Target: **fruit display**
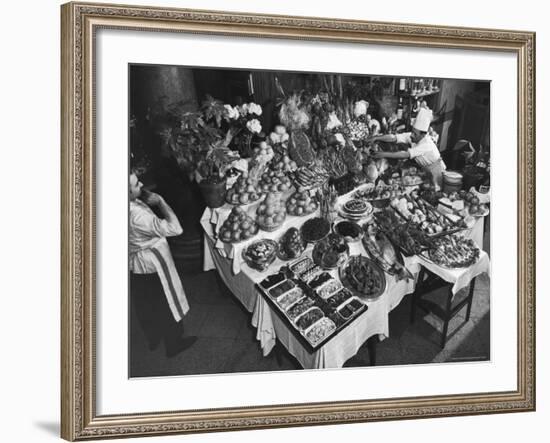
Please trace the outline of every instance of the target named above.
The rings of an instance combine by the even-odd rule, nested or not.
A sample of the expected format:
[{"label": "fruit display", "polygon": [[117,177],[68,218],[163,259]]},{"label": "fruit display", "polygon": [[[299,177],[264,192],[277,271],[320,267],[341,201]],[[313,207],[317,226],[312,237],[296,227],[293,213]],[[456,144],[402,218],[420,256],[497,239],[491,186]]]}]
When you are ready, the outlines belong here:
[{"label": "fruit display", "polygon": [[295,171],[294,176],[294,182],[297,188],[301,190],[309,189],[321,186],[328,181],[329,175],[328,171],[322,166],[314,165],[310,167],[304,166],[300,167]]},{"label": "fruit display", "polygon": [[347,242],[354,241],[358,241],[362,236],[362,230],[360,226],[356,223],[352,221],[344,220],[336,223],[333,228],[335,233],[341,235]]},{"label": "fruit display", "polygon": [[370,299],[374,299],[378,297],[384,292],[386,285],[386,280],[384,272],[371,260],[363,256],[358,255],[356,256],[351,256],[344,266],[340,267],[340,278],[345,287],[352,291],[356,295]]},{"label": "fruit display", "polygon": [[312,256],[314,263],[323,268],[324,269],[333,269],[343,264],[347,259],[349,255],[349,247],[342,236],[331,232],[327,237],[316,243],[313,249]]},{"label": "fruit display", "polygon": [[282,225],[286,217],[286,208],[281,199],[279,194],[273,193],[268,193],[264,201],[258,206],[256,214],[256,220],[260,228],[266,231],[273,231]]},{"label": "fruit display", "polygon": [[289,228],[283,235],[279,240],[278,257],[283,260],[289,260],[294,259],[298,257],[302,254],[306,247],[306,243],[303,239],[300,231],[296,228]]},{"label": "fruit display", "polygon": [[236,182],[233,185],[227,192],[226,197],[227,202],[234,205],[244,205],[252,203],[258,200],[263,195],[258,190],[257,184],[256,180],[249,176],[247,172],[243,172],[241,176],[237,178]]},{"label": "fruit display", "polygon": [[340,216],[347,219],[352,220],[360,220],[364,218],[369,216],[373,212],[373,208],[371,204],[364,200],[353,198],[344,203],[340,206],[338,211]]},{"label": "fruit display", "polygon": [[277,256],[278,246],[275,241],[267,239],[262,239],[252,242],[247,248],[243,250],[243,258],[248,265],[252,268],[263,272],[274,260]]},{"label": "fruit display", "polygon": [[274,156],[274,152],[271,146],[269,146],[265,141],[261,141],[258,146],[253,149],[253,157],[258,161],[264,164],[272,160]]},{"label": "fruit display", "polygon": [[481,253],[473,240],[465,238],[459,235],[451,235],[434,239],[434,246],[427,251],[428,258],[436,264],[448,268],[458,268],[467,267],[477,262]]},{"label": "fruit display", "polygon": [[324,238],[329,234],[330,230],[330,223],[325,219],[319,217],[315,217],[308,220],[302,225],[301,230],[302,236],[306,242],[314,243]]},{"label": "fruit display", "polygon": [[296,323],[297,327],[302,330],[305,330],[319,320],[324,317],[323,311],[317,307],[314,307],[304,313],[299,317],[297,318]]},{"label": "fruit display", "polygon": [[306,337],[311,344],[315,346],[321,342],[327,337],[331,335],[336,329],[335,323],[330,319],[326,317],[322,317],[306,334]]},{"label": "fruit display", "polygon": [[249,239],[258,233],[258,226],[254,220],[240,207],[236,206],[231,211],[229,215],[222,225],[219,232],[219,238],[226,243],[237,243]]},{"label": "fruit display", "polygon": [[261,179],[258,186],[261,192],[267,193],[268,192],[285,192],[289,190],[292,186],[291,180],[286,173],[282,170],[273,170],[269,169],[261,175]]},{"label": "fruit display", "polygon": [[280,155],[276,155],[273,159],[269,168],[275,171],[281,171],[286,174],[296,171],[297,167],[298,167],[295,161],[291,160],[287,153]]},{"label": "fruit display", "polygon": [[401,255],[394,247],[386,235],[375,226],[370,226],[366,228],[367,234],[362,239],[365,249],[371,258],[387,273],[391,275],[396,275],[398,280],[405,279],[413,279],[412,275],[404,265],[403,257]]},{"label": "fruit display", "polygon": [[309,191],[297,191],[289,197],[286,203],[287,212],[291,215],[296,216],[301,216],[308,215],[312,213],[317,210],[319,206],[317,202],[315,197],[310,196]]}]

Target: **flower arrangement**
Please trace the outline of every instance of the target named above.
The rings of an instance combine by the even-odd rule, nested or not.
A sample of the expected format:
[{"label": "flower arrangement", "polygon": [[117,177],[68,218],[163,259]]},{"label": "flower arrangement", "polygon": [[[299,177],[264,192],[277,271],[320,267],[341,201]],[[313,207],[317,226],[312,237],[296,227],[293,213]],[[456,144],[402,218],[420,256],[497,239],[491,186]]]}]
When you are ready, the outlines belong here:
[{"label": "flower arrangement", "polygon": [[254,137],[263,137],[262,126],[259,118],[262,114],[262,106],[253,102],[249,103],[245,103],[239,106],[232,107],[231,105],[225,105],[226,112],[229,129],[233,135],[234,148],[239,152],[242,157],[250,157],[252,154],[252,141]]}]

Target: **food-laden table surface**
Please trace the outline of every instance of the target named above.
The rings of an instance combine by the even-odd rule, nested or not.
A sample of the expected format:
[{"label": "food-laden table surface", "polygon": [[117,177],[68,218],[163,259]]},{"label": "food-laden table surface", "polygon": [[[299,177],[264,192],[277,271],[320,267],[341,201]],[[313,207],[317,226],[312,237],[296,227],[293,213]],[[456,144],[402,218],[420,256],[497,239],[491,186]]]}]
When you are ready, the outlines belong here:
[{"label": "food-laden table surface", "polygon": [[[252,324],[257,330],[257,337],[264,355],[268,355],[278,339],[304,368],[330,368],[341,367],[347,360],[355,355],[359,349],[371,336],[378,335],[383,338],[389,336],[389,313],[400,303],[404,296],[413,292],[415,287],[415,281],[422,265],[453,285],[452,289],[453,293],[468,285],[471,279],[480,274],[489,271],[489,257],[484,251],[480,251],[479,259],[472,265],[464,268],[448,269],[436,264],[425,257],[417,255],[404,258],[404,265],[410,271],[412,278],[401,278],[385,273],[386,285],[384,292],[375,300],[366,300],[367,309],[359,315],[348,325],[317,349],[313,350],[304,344],[273,305],[268,302],[257,286],[267,276],[274,273],[289,263],[277,258],[262,272],[250,267],[243,258],[242,253],[253,242],[259,238],[278,240],[290,227],[300,228],[306,220],[319,216],[319,209],[306,216],[287,216],[283,224],[272,232],[260,231],[253,237],[241,242],[233,243],[222,242],[219,235],[220,229],[234,206],[227,204],[219,208],[213,209],[207,208],[200,221],[205,233],[204,246],[204,270],[217,269],[223,281],[241,303],[252,315]],[[464,233],[481,247],[483,231],[483,217],[478,217],[474,225]],[[349,256],[368,256],[362,242],[349,242]],[[242,207],[252,218],[260,203],[259,201]],[[350,199],[357,189],[338,197],[338,204],[341,205]],[[309,244],[302,255],[311,257],[313,247]],[[328,271],[333,277],[338,278],[338,270]]]}]

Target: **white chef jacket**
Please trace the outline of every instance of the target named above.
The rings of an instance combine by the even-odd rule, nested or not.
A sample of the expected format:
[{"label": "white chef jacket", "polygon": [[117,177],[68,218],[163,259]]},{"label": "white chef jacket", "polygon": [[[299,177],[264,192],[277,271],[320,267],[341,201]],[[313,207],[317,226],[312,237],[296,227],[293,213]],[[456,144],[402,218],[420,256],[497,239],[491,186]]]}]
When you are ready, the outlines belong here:
[{"label": "white chef jacket", "polygon": [[406,133],[396,134],[396,142],[407,144],[412,147],[408,149],[408,151],[411,159],[414,159],[420,166],[425,167],[429,166],[441,159],[440,152],[430,136],[425,136],[417,143],[412,143],[411,138],[411,132]]},{"label": "white chef jacket", "polygon": [[189,309],[188,303],[167,242],[166,237],[182,234],[182,228],[177,220],[171,223],[156,216],[149,206],[138,199],[130,201],[129,246],[129,266],[131,271],[137,274],[145,274],[158,273],[169,305],[175,320],[179,322]]}]

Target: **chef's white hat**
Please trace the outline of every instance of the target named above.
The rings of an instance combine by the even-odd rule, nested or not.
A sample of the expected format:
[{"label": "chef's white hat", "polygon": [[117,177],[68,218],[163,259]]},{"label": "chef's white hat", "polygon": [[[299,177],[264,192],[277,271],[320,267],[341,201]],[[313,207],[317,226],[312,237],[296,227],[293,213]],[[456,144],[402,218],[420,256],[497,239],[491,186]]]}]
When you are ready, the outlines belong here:
[{"label": "chef's white hat", "polygon": [[413,127],[420,131],[427,132],[430,126],[433,117],[433,113],[430,109],[421,107],[418,112],[414,122]]}]

